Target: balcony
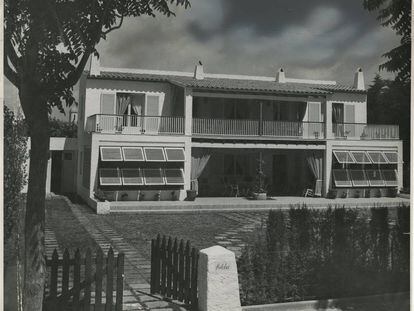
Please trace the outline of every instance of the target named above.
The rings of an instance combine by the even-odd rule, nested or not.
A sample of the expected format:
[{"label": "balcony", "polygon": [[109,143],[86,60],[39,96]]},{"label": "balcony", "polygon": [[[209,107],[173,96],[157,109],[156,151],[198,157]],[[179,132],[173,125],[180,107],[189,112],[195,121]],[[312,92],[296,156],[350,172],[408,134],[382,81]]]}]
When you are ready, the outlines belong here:
[{"label": "balcony", "polygon": [[196,136],[250,137],[274,137],[290,139],[321,139],[325,137],[324,132],[324,123],[320,122],[303,122],[281,121],[265,121],[241,119],[221,119],[199,118],[193,118],[192,127],[192,133]]},{"label": "balcony", "polygon": [[332,123],[333,134],[336,139],[364,140],[399,140],[399,125],[375,125],[371,124],[351,123]]},{"label": "balcony", "polygon": [[109,133],[132,134],[142,134],[165,135],[175,135],[184,134],[184,117],[162,116],[148,116],[126,115],[115,115],[95,114],[87,118],[86,131],[88,132]]}]

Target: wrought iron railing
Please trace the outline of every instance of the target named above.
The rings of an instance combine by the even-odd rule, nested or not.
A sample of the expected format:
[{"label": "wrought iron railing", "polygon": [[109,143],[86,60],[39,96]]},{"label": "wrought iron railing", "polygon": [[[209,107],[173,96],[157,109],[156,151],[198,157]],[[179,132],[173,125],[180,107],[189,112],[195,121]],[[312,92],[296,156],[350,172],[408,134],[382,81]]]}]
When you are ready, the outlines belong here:
[{"label": "wrought iron railing", "polygon": [[374,124],[352,123],[333,123],[332,126],[333,133],[335,138],[340,139],[365,140],[394,140],[399,139],[399,125],[380,125]]}]

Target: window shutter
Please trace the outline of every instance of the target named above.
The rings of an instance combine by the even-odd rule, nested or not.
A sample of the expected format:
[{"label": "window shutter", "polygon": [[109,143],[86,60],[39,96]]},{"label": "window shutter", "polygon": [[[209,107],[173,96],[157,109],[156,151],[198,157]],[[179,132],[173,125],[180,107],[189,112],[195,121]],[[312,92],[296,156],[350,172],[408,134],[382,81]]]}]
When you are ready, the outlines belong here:
[{"label": "window shutter", "polygon": [[309,122],[320,122],[320,103],[316,102],[309,102],[308,105],[308,118]]},{"label": "window shutter", "polygon": [[355,123],[355,109],[354,105],[345,105],[345,123]]},{"label": "window shutter", "polygon": [[114,114],[115,96],[115,94],[101,94],[101,114]]},{"label": "window shutter", "polygon": [[159,96],[149,95],[147,95],[146,105],[147,107],[147,111],[146,115],[149,116],[158,116],[160,115],[159,106],[160,108],[159,100]]}]

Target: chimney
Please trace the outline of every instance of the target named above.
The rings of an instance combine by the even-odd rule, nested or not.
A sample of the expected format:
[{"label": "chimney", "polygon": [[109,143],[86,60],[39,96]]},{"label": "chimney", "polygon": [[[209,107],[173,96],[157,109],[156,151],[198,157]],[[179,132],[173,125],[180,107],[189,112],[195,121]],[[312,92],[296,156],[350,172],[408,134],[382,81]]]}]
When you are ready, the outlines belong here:
[{"label": "chimney", "polygon": [[283,68],[279,68],[279,69],[276,76],[276,82],[280,83],[284,83],[286,82],[285,73]]},{"label": "chimney", "polygon": [[359,90],[365,90],[364,80],[364,76],[361,68],[358,68],[356,72],[355,73],[354,78],[354,82],[353,87]]},{"label": "chimney", "polygon": [[100,75],[100,62],[97,56],[96,56],[92,54],[91,56],[90,63],[90,75]]},{"label": "chimney", "polygon": [[204,74],[203,65],[201,61],[200,60],[196,66],[195,65],[194,77],[195,79],[200,80],[204,79]]}]

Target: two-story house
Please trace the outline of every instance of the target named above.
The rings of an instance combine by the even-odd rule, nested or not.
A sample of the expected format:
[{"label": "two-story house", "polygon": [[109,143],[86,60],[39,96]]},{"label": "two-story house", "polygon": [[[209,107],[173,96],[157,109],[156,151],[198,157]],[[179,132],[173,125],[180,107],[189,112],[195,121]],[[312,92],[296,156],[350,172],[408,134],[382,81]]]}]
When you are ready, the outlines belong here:
[{"label": "two-story house", "polygon": [[333,81],[295,79],[286,77],[282,68],[271,77],[205,73],[202,65],[197,65],[194,72],[139,70],[101,67],[97,58],[92,58],[90,70],[81,78],[78,119],[78,149],[77,192],[86,200],[92,200],[97,192],[104,193],[108,201],[182,200],[186,198],[186,190],[196,189],[199,196],[245,196],[254,188],[258,163],[261,159],[267,193],[272,196],[289,195],[302,195],[304,189],[313,189],[316,195],[326,196],[330,190],[336,190],[338,196],[361,196],[386,194],[387,189],[402,188],[402,145],[396,125],[367,125],[367,99],[362,69],[356,71],[353,86],[340,85]]}]

